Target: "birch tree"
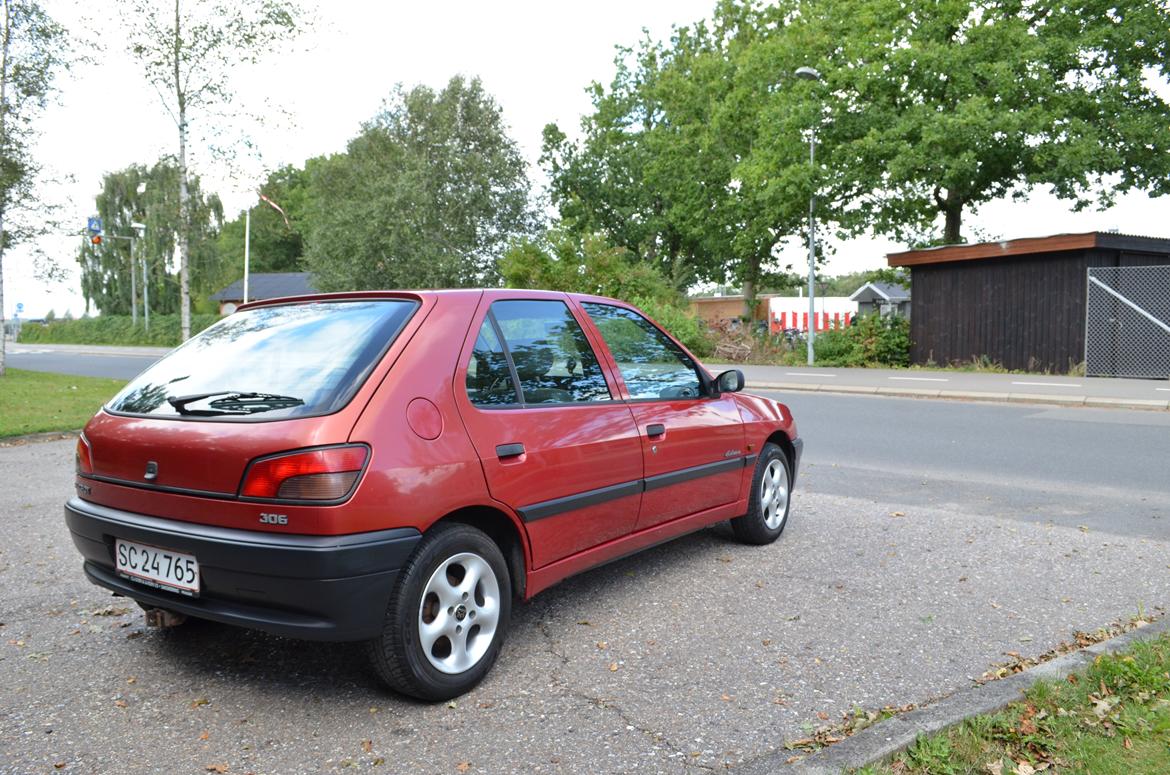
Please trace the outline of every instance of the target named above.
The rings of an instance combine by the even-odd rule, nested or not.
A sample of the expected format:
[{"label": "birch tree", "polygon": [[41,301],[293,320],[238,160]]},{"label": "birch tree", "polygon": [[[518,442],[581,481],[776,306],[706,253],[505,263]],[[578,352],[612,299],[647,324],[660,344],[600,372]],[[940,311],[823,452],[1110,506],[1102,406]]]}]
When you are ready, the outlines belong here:
[{"label": "birch tree", "polygon": [[190,335],[190,244],[189,227],[191,209],[189,160],[193,121],[226,117],[226,108],[233,104],[232,77],[241,66],[252,64],[294,38],[302,27],[302,12],[297,4],[280,0],[242,0],[203,2],[176,0],[136,0],[128,4],[124,17],[131,51],[141,64],[147,81],[153,86],[177,130],[178,197],[181,335],[185,341]]},{"label": "birch tree", "polygon": [[36,201],[34,186],[40,167],[33,155],[34,121],[42,113],[53,90],[55,77],[68,66],[67,32],[43,11],[38,3],[25,0],[0,0],[0,377],[5,373],[5,358],[3,299],[3,260],[7,249],[38,231],[35,225],[30,227],[20,221],[18,216],[29,211]]}]

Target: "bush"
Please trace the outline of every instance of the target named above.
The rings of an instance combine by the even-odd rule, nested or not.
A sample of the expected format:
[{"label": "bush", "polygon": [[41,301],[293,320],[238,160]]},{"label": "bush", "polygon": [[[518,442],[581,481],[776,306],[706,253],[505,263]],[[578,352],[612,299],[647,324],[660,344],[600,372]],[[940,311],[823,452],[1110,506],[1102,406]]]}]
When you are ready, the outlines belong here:
[{"label": "bush", "polygon": [[[103,345],[133,345],[173,347],[181,343],[180,330],[180,317],[176,315],[151,315],[150,330],[146,331],[140,318],[136,327],[129,316],[103,315],[96,317],[71,320],[59,319],[43,325],[28,325],[21,328],[20,339],[22,343],[82,344]],[[191,334],[196,334],[219,320],[220,315],[191,315]]]},{"label": "bush", "polygon": [[909,319],[897,316],[883,316],[874,314],[859,317],[856,324],[842,329],[835,329],[817,334],[814,343],[816,363],[826,366],[883,366],[906,367],[910,362]]}]

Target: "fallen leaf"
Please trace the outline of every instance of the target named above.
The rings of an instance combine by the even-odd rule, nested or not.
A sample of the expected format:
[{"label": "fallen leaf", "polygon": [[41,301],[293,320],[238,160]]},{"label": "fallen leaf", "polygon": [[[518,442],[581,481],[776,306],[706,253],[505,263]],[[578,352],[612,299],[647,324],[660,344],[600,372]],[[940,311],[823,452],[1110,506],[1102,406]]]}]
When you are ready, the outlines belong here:
[{"label": "fallen leaf", "polygon": [[605,650],[608,645],[607,641],[598,641],[595,646],[600,650]]},{"label": "fallen leaf", "polygon": [[771,645],[772,641],[771,639],[765,639],[763,640],[762,641],[762,645],[766,647]]},{"label": "fallen leaf", "polygon": [[829,715],[825,712],[821,711],[816,714],[819,719],[824,720],[829,720]]},{"label": "fallen leaf", "polygon": [[53,764],[54,769],[62,769],[66,766],[67,762],[61,761],[63,762],[57,762]]},{"label": "fallen leaf", "polygon": [[576,624],[583,626],[592,626],[592,623],[588,620],[579,620]]},{"label": "fallen leaf", "polygon": [[379,766],[384,765],[385,761],[384,757],[376,757],[372,762],[372,766]]},{"label": "fallen leaf", "polygon": [[209,772],[220,773],[226,773],[229,769],[229,765],[225,764],[210,764],[205,766],[205,771]]},{"label": "fallen leaf", "polygon": [[127,683],[130,684],[134,684],[137,682],[137,678],[135,676],[131,676],[127,678]]},{"label": "fallen leaf", "polygon": [[456,770],[461,773],[465,773],[469,771],[470,767],[470,763],[465,761],[466,762],[461,762],[456,765]]},{"label": "fallen leaf", "polygon": [[725,693],[723,693],[720,698],[722,701],[727,702],[731,701],[732,697],[729,695]]},{"label": "fallen leaf", "polygon": [[123,699],[115,700],[115,705],[120,708],[124,708],[128,707],[128,703]]},{"label": "fallen leaf", "polygon": [[1124,747],[1127,749],[1133,749],[1133,744],[1130,738],[1126,737],[1123,742]]},{"label": "fallen leaf", "polygon": [[1003,764],[1002,760],[995,760],[997,761],[986,763],[985,768],[990,775],[1002,775],[1003,768]]},{"label": "fallen leaf", "polygon": [[616,672],[619,668],[618,662],[614,662],[609,665],[609,671],[614,672]]},{"label": "fallen leaf", "polygon": [[1078,525],[1078,530],[1079,530],[1084,533],[1090,532],[1089,531],[1089,527],[1085,525]]},{"label": "fallen leaf", "polygon": [[190,703],[190,708],[195,709],[210,704],[210,700],[206,698],[197,698]]},{"label": "fallen leaf", "polygon": [[361,744],[362,752],[368,753],[372,752],[372,740],[364,740]]},{"label": "fallen leaf", "polygon": [[1016,771],[1017,775],[1034,775],[1035,769],[1027,761],[1018,761]]},{"label": "fallen leaf", "polygon": [[208,741],[210,736],[209,731],[205,730],[199,735],[198,739],[202,741]]},{"label": "fallen leaf", "polygon": [[890,516],[893,517],[901,517],[905,516],[905,513],[901,511],[892,511],[894,512],[890,512]]},{"label": "fallen leaf", "polygon": [[457,709],[457,702],[452,700],[447,703],[446,707],[450,708],[451,709]]}]

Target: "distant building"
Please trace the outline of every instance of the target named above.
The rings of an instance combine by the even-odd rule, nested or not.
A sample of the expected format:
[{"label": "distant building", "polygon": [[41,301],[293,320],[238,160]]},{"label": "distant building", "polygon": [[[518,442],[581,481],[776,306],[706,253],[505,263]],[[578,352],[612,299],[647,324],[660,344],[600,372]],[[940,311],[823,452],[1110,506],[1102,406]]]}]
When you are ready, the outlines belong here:
[{"label": "distant building", "polygon": [[[249,275],[248,301],[253,301],[317,293],[309,272],[295,272],[293,273],[257,273]],[[214,301],[219,301],[219,311],[221,315],[233,314],[244,299],[243,279],[240,279],[210,297]]]},{"label": "distant building", "polygon": [[862,315],[871,314],[876,312],[885,315],[896,314],[903,317],[909,318],[911,309],[911,295],[909,290],[896,284],[877,282],[869,282],[853,293],[849,298],[858,304],[858,314]]}]

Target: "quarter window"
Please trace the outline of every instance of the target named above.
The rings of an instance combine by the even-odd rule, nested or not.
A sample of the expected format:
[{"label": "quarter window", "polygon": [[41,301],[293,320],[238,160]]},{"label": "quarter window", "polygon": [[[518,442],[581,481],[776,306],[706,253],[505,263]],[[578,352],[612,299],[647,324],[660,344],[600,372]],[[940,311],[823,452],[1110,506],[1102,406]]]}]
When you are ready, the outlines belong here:
[{"label": "quarter window", "polygon": [[597,303],[583,303],[583,307],[597,326],[616,362],[631,399],[662,399],[695,398],[701,395],[701,384],[696,363],[659,329],[642,316],[628,309]]},{"label": "quarter window", "polygon": [[472,356],[468,365],[466,386],[470,402],[477,405],[495,406],[519,403],[516,386],[513,381],[507,358],[490,316],[484,322],[477,337]]}]

